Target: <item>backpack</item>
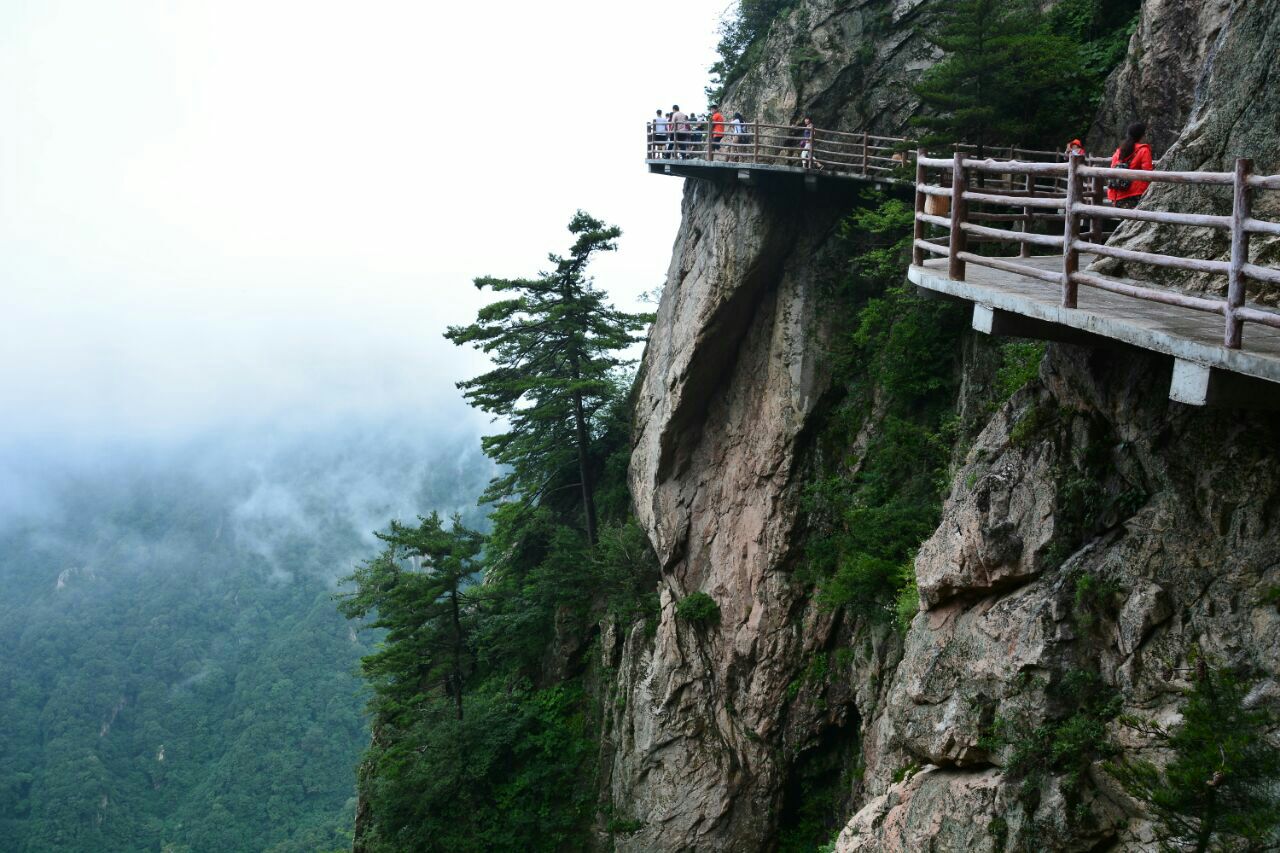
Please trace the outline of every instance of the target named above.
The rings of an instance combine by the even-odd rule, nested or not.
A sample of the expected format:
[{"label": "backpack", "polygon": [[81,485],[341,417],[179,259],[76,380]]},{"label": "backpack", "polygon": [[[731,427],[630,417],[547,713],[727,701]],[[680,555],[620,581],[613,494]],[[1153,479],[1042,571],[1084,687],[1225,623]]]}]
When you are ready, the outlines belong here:
[{"label": "backpack", "polygon": [[[1119,178],[1114,177],[1106,179],[1105,186],[1109,189],[1120,191],[1128,190],[1133,182],[1129,179]],[[1129,159],[1120,161],[1111,168],[1128,169],[1132,168],[1131,163],[1137,154],[1136,144],[1133,152]]]}]

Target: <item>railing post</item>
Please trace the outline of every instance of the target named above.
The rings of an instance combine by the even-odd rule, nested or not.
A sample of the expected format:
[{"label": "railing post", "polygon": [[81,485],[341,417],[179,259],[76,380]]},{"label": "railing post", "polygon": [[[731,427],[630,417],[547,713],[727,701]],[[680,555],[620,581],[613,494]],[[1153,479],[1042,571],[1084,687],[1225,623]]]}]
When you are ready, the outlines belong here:
[{"label": "railing post", "polygon": [[1231,250],[1227,302],[1225,308],[1226,325],[1224,339],[1224,347],[1236,349],[1241,348],[1243,322],[1236,313],[1245,302],[1246,281],[1244,267],[1248,260],[1250,236],[1244,225],[1250,216],[1252,195],[1247,180],[1253,169],[1252,159],[1238,158],[1235,162],[1233,181],[1233,206],[1231,220]]},{"label": "railing post", "polygon": [[[1092,180],[1092,205],[1097,206],[1102,206],[1105,198],[1105,190],[1103,177],[1095,175]],[[1102,217],[1098,215],[1091,216],[1090,243],[1101,244],[1103,241],[1102,237],[1103,229]]]},{"label": "railing post", "polygon": [[759,165],[760,131],[760,123],[757,117],[754,123],[752,162],[755,164]]},{"label": "railing post", "polygon": [[[1022,229],[1023,234],[1029,233],[1034,222],[1035,208],[1031,206],[1024,206]],[[1025,178],[1024,186],[1028,198],[1033,198],[1036,193],[1035,174],[1028,173]],[[1030,246],[1029,242],[1021,241],[1019,251],[1019,258],[1026,258],[1030,257]]]},{"label": "railing post", "polygon": [[961,226],[966,220],[966,202],[963,195],[967,187],[967,177],[964,162],[964,154],[960,151],[956,151],[953,158],[952,195],[950,226],[948,278],[957,281],[965,281],[965,263],[958,255],[966,250],[966,234]]},{"label": "railing post", "polygon": [[706,137],[706,145],[705,152],[706,158],[710,163],[713,159],[713,136],[714,124],[709,118],[706,123],[707,128]]},{"label": "railing post", "polygon": [[925,252],[915,242],[925,239],[926,230],[925,224],[920,217],[924,213],[926,202],[926,195],[922,189],[927,183],[927,171],[922,162],[923,158],[927,156],[924,148],[918,148],[917,153],[915,205],[915,214],[913,234],[912,265],[923,266],[925,259]]},{"label": "railing post", "polygon": [[1065,308],[1077,308],[1077,283],[1073,280],[1079,266],[1079,222],[1075,209],[1081,197],[1081,180],[1077,170],[1080,157],[1074,153],[1068,156],[1066,196],[1064,207],[1064,235],[1062,288],[1061,305]]},{"label": "railing post", "polygon": [[869,176],[869,164],[868,149],[869,135],[865,130],[862,135],[862,166],[861,170],[864,177]]}]

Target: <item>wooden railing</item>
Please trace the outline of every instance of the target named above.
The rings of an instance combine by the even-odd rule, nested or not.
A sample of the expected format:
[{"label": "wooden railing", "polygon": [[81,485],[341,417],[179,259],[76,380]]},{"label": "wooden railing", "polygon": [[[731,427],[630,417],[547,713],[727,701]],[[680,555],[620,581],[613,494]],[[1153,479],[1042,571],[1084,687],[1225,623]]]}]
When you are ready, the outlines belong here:
[{"label": "wooden railing", "polygon": [[[903,174],[908,182],[917,143],[907,138],[754,121],[737,124],[727,121],[720,124],[720,132],[710,120],[680,123],[646,124],[646,160],[695,160],[710,163],[792,167],[827,172],[833,175],[886,179]],[[985,149],[990,152],[1040,162],[1065,162],[1065,153],[1014,147]],[[1038,189],[1043,194],[1057,190],[1065,196],[1065,177],[1040,180]],[[956,150],[975,153],[975,145],[957,145]],[[1108,162],[1094,157],[1090,162]],[[1008,190],[1023,189],[1009,184]],[[1000,186],[997,179],[990,186]]]},{"label": "wooden railing", "polygon": [[[1252,217],[1252,198],[1260,190],[1280,190],[1280,175],[1254,176],[1251,160],[1237,160],[1233,172],[1174,172],[1119,169],[1085,164],[1079,156],[1062,163],[967,158],[961,150],[948,159],[931,157],[922,149],[917,152],[913,263],[919,267],[930,253],[948,258],[948,278],[963,282],[968,263],[1024,276],[1059,286],[1062,307],[1076,309],[1080,283],[1134,298],[1223,315],[1225,322],[1223,342],[1227,348],[1241,348],[1243,323],[1249,321],[1280,329],[1280,313],[1244,305],[1248,280],[1280,285],[1280,269],[1248,262],[1250,236],[1256,233],[1280,237],[1280,224]],[[1149,222],[1229,231],[1231,247],[1228,261],[1179,257],[1105,245],[1102,223],[1107,219]],[[1099,195],[1104,180],[1110,179],[1230,187],[1232,192],[1231,215],[1128,209],[1102,205]],[[1082,251],[1131,263],[1227,277],[1226,297],[1198,296],[1079,270]],[[1060,271],[1047,270],[1012,258],[985,256],[968,250],[970,242],[1018,243],[1021,258],[1026,258],[1032,246],[1046,248],[1062,256]],[[994,192],[984,176],[1021,177],[1026,188],[1022,193]],[[1062,221],[1062,234],[1034,233],[1031,225],[1044,218]],[[1024,227],[1017,231],[981,225],[976,221],[991,218],[1017,220]],[[1045,178],[1066,190],[1046,196],[1034,191]],[[946,182],[929,183],[929,170],[945,170]],[[946,231],[945,243],[928,235],[930,225]],[[1017,209],[1018,215],[991,213],[991,208]],[[944,217],[935,199],[948,209]]]},{"label": "wooden railing", "polygon": [[867,177],[892,175],[897,169],[909,167],[910,143],[906,138],[808,128],[803,126],[775,124],[757,121],[735,125],[731,121],[721,124],[722,132],[717,134],[710,120],[666,125],[666,133],[658,133],[654,122],[647,124],[646,160],[692,160],[749,165],[788,166],[836,174]]}]

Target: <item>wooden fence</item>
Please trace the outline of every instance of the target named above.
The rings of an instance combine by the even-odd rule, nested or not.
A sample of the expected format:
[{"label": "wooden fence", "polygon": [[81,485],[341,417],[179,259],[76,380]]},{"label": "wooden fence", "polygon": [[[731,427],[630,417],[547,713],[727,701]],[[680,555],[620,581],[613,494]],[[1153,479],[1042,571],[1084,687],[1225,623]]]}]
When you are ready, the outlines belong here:
[{"label": "wooden fence", "polygon": [[905,138],[807,128],[803,126],[775,124],[757,121],[735,125],[726,121],[718,134],[710,121],[684,122],[678,127],[669,124],[663,133],[658,133],[659,126],[652,122],[647,125],[646,160],[694,160],[746,165],[789,166],[845,176],[886,177],[909,165],[911,142]]},{"label": "wooden fence", "polygon": [[[1241,348],[1243,323],[1249,321],[1280,329],[1280,313],[1244,305],[1248,280],[1280,285],[1280,269],[1248,262],[1250,235],[1280,236],[1280,224],[1252,217],[1252,198],[1260,190],[1280,190],[1280,176],[1254,176],[1250,159],[1237,160],[1233,172],[1179,172],[1118,169],[1084,163],[1078,156],[1061,163],[969,159],[959,150],[950,159],[930,157],[923,149],[917,150],[913,263],[920,266],[929,254],[948,257],[948,277],[963,282],[967,263],[976,264],[1059,286],[1063,308],[1076,308],[1080,283],[1129,297],[1222,315],[1225,320],[1224,347]],[[1105,245],[1105,220],[1131,220],[1229,231],[1231,242],[1229,261],[1211,260],[1143,252]],[[1232,190],[1232,211],[1229,216],[1105,207],[1099,198],[1104,181],[1111,179],[1228,187]],[[1136,264],[1227,276],[1226,297],[1196,296],[1079,270],[1081,251]],[[1051,271],[1012,258],[985,256],[969,251],[969,242],[1019,243],[1019,258],[1026,258],[1032,247],[1043,247],[1062,255],[1061,270]],[[1023,193],[993,192],[984,177],[994,174],[1003,186],[1014,176],[1021,176],[1025,187]],[[1043,218],[1062,221],[1062,235],[1034,233],[1030,225]],[[991,218],[1019,221],[1023,227],[1017,231],[977,224]],[[1035,188],[1046,178],[1066,189],[1062,195],[1035,193]],[[946,180],[932,185],[928,179],[929,170],[946,170]],[[926,234],[930,225],[946,231],[945,243]],[[991,214],[991,207],[1018,210],[1017,214]],[[937,213],[938,201],[943,200],[947,215]]]},{"label": "wooden fence", "polygon": [[[735,125],[731,122],[723,122],[719,133],[708,119],[679,124],[648,122],[646,126],[646,159],[650,161],[685,160],[738,165],[784,166],[824,172],[844,177],[891,179],[900,176],[910,182],[910,169],[915,157],[915,142],[907,138],[754,121]],[[1065,162],[1065,153],[1015,147],[987,148],[987,153],[1040,162]],[[1045,178],[1039,182],[1039,191],[1051,193],[1055,189],[1065,196],[1065,176]],[[955,150],[977,152],[973,145],[958,145]],[[1102,159],[1092,157],[1090,162],[1105,163]]]}]

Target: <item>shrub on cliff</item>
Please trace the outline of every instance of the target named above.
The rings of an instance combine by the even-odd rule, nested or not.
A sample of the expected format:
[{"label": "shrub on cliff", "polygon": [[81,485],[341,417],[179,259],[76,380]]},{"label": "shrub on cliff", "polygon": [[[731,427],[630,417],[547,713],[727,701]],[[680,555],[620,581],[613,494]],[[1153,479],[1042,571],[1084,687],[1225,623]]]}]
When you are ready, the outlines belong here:
[{"label": "shrub on cliff", "polygon": [[704,628],[713,626],[719,623],[721,616],[719,605],[709,594],[701,591],[696,591],[678,600],[676,607],[676,614],[678,618],[698,628]]},{"label": "shrub on cliff", "polygon": [[1107,765],[1130,794],[1149,804],[1165,849],[1194,851],[1275,849],[1280,821],[1280,754],[1266,739],[1267,732],[1276,724],[1275,715],[1265,708],[1249,707],[1247,684],[1228,671],[1214,669],[1201,660],[1197,663],[1194,684],[1187,693],[1180,724],[1167,728],[1153,721],[1123,716],[1122,722],[1170,751],[1172,759],[1162,768],[1146,760],[1130,759]]}]

